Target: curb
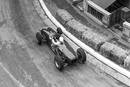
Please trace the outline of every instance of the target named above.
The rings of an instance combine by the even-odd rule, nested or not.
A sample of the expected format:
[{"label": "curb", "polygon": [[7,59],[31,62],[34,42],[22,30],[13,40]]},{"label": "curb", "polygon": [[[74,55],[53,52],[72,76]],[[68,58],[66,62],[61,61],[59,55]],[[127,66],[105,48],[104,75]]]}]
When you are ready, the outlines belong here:
[{"label": "curb", "polygon": [[[93,30],[89,28],[78,21],[74,19],[74,17],[65,10],[63,9],[58,9],[57,12],[56,17],[60,23],[61,23],[66,27],[67,31],[71,32],[72,34],[82,41],[87,45],[94,49],[95,50],[99,52],[104,56],[116,63],[120,65],[124,66],[125,63],[126,62],[125,60],[129,53],[129,52],[116,45],[109,42],[112,38],[113,37],[108,37],[104,35],[102,35],[96,32],[92,31]],[[127,61],[127,64],[129,65],[128,63]],[[124,67],[129,67],[127,66],[126,66]]]},{"label": "curb", "polygon": [[[70,36],[67,38],[70,38],[74,43],[78,45],[89,53],[95,57],[90,56],[88,59],[88,61],[95,65],[95,67],[96,65],[99,70],[99,68],[116,79],[120,81],[129,86],[130,86],[130,72],[125,69],[120,67],[114,63],[109,60],[105,58],[101,55],[99,54],[89,47],[76,38],[68,32],[66,30],[51,14],[47,8],[44,2],[42,1],[44,0],[39,0],[39,4],[40,3],[42,8],[50,20],[55,26],[61,27],[61,30],[62,28],[64,34],[67,36]],[[88,55],[90,54],[85,54]]]}]

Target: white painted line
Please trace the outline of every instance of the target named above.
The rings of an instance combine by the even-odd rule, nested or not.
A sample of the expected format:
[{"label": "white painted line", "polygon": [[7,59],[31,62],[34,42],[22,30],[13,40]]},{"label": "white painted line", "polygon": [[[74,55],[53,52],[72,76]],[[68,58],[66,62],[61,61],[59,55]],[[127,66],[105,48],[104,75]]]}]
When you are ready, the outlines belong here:
[{"label": "white painted line", "polygon": [[16,79],[4,66],[1,62],[0,65],[4,70],[11,78],[16,84],[18,84],[19,87],[26,87],[24,86],[17,80]]},{"label": "white painted line", "polygon": [[63,32],[67,37],[68,35],[70,39],[79,46],[90,54],[103,63],[108,66],[115,70],[126,77],[126,78],[130,79],[130,72],[127,70],[121,67],[108,59],[101,55],[91,48],[79,40],[70,33],[67,31],[66,30],[59,22],[55,19],[47,8],[44,2],[42,1],[44,0],[39,0],[40,4],[41,4],[42,8],[45,12],[48,17],[56,26],[61,28]]}]

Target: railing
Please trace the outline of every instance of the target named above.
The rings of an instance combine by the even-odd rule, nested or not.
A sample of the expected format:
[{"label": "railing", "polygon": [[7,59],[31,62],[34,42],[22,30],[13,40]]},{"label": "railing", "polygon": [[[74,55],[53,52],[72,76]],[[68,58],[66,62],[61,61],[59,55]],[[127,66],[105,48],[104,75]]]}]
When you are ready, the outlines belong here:
[{"label": "railing", "polygon": [[[67,31],[66,30],[59,22],[55,19],[47,8],[44,2],[42,1],[44,0],[39,0],[40,3],[42,8],[43,9],[45,13],[48,17],[54,24],[55,25],[58,27],[60,27],[65,35],[76,44],[80,47],[86,51],[88,51],[86,52],[93,56],[98,60],[101,62],[114,70],[124,76],[129,80],[130,80],[130,72],[127,70],[114,63],[103,56],[98,53],[88,46],[79,40],[70,33]],[[126,81],[128,82],[126,83],[129,87],[130,85],[130,83],[127,83],[130,81]]]},{"label": "railing", "polygon": [[88,4],[88,8],[87,12],[91,14],[95,17],[101,21],[102,21],[102,19],[104,15],[99,12],[93,8],[89,5]]},{"label": "railing", "polygon": [[89,0],[85,3],[87,3],[86,6],[87,4],[86,8],[87,6],[87,12],[96,18],[100,21],[107,26],[109,26],[109,18],[111,14],[112,13],[110,13],[99,6],[91,1],[92,0]]},{"label": "railing", "polygon": [[116,24],[118,24],[122,22],[121,17],[122,19],[123,14],[121,10],[121,8],[124,6],[121,6],[116,0],[110,7],[106,8],[107,10],[104,9],[99,6],[90,0],[89,0],[86,2],[87,4],[86,8],[87,6],[87,12],[96,18],[100,21],[105,25],[108,27],[111,27],[115,25]]}]

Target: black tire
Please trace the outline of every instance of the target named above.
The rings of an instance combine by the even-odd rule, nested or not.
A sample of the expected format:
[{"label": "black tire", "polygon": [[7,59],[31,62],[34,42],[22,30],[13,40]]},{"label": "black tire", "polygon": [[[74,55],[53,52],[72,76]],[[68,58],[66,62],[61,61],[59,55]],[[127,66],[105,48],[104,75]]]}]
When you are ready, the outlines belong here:
[{"label": "black tire", "polygon": [[83,49],[79,48],[77,50],[78,61],[80,64],[84,64],[86,61],[86,55]]},{"label": "black tire", "polygon": [[62,34],[63,33],[61,29],[61,28],[58,27],[57,29],[57,33],[60,34]]},{"label": "black tire", "polygon": [[48,37],[47,33],[43,30],[41,32],[42,37],[42,41],[45,43],[48,39]]},{"label": "black tire", "polygon": [[54,63],[56,67],[59,71],[62,71],[64,67],[64,64],[62,60],[59,56],[55,56],[54,61]]},{"label": "black tire", "polygon": [[39,45],[43,44],[42,43],[42,36],[39,31],[38,33],[37,31],[36,36],[36,38],[38,42]]}]

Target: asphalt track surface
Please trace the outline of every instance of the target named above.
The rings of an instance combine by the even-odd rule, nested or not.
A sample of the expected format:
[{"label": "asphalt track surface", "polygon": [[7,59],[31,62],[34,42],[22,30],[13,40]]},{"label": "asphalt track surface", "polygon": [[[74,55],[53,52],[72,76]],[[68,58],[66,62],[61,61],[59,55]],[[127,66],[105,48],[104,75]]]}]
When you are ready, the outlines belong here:
[{"label": "asphalt track surface", "polygon": [[66,68],[63,72],[59,72],[55,67],[53,62],[54,56],[54,55],[47,45],[38,46],[36,41],[35,36],[36,31],[43,27],[47,27],[46,23],[43,22],[45,21],[41,19],[37,13],[33,5],[33,0],[0,0],[0,87],[126,87],[119,82],[106,75],[101,75],[97,73],[92,69],[95,67],[90,64],[80,65],[74,65],[76,66]]}]

